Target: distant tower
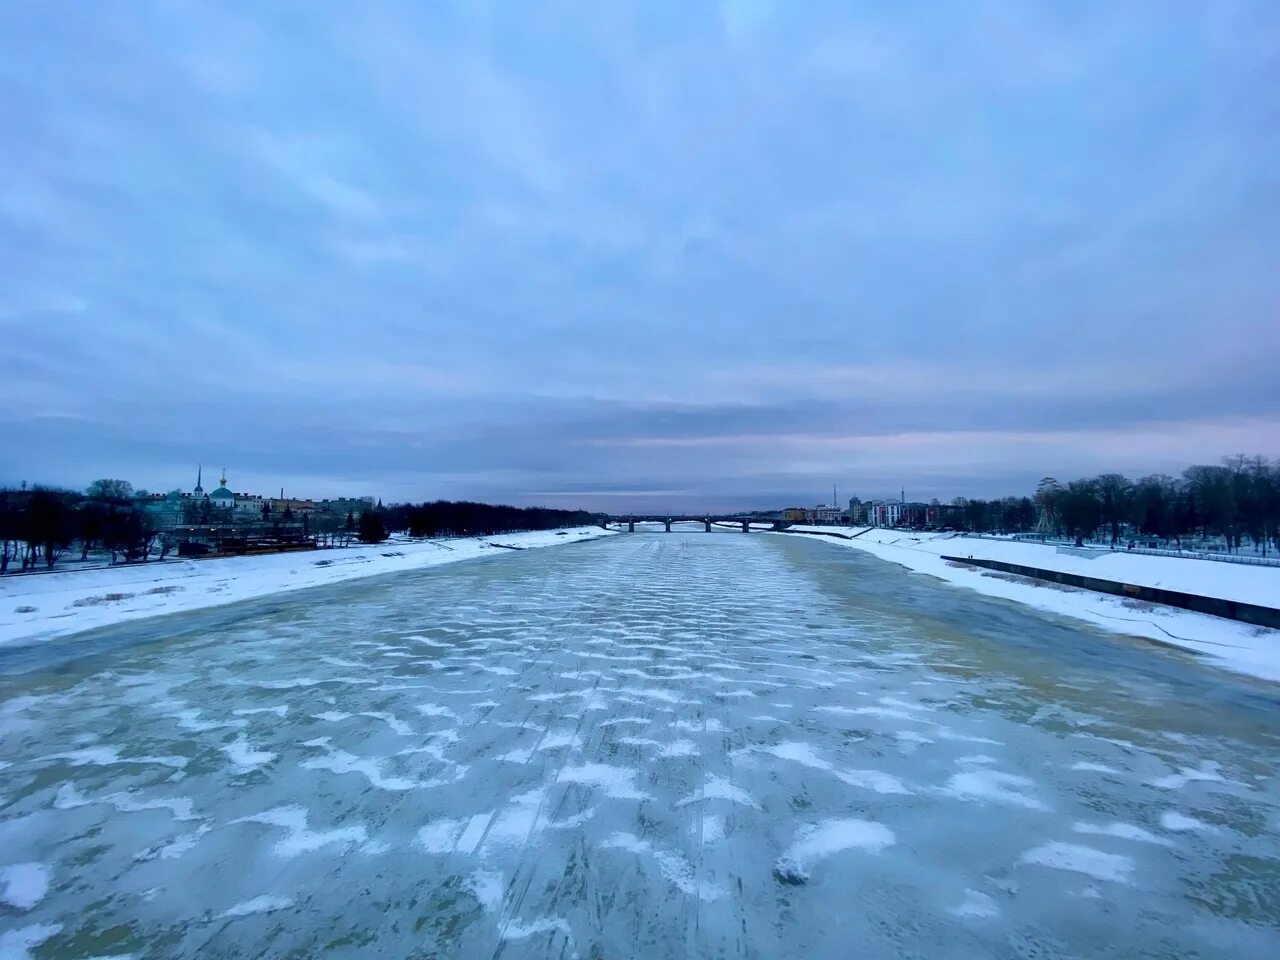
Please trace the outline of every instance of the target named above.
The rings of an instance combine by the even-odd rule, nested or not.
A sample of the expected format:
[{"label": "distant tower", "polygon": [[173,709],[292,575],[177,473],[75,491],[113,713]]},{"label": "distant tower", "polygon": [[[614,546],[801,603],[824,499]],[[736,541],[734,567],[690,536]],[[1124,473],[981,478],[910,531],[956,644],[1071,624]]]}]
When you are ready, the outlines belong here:
[{"label": "distant tower", "polygon": [[192,494],[198,497],[203,495],[204,491],[202,485],[202,463],[198,467],[198,472],[197,483]]},{"label": "distant tower", "polygon": [[905,487],[902,487],[900,493],[901,498],[899,502],[906,504],[905,493]]}]

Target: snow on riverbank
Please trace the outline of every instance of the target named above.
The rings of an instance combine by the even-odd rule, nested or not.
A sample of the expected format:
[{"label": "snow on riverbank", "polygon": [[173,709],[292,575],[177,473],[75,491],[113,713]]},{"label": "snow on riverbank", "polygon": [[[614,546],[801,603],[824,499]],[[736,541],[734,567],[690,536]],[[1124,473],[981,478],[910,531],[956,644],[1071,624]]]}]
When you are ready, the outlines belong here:
[{"label": "snow on riverbank", "polygon": [[172,612],[195,610],[273,594],[380,574],[414,570],[477,557],[508,555],[511,551],[502,547],[537,548],[592,539],[610,534],[596,527],[559,531],[540,531],[488,537],[445,540],[390,540],[379,545],[243,557],[179,561],[0,577],[0,646],[17,642],[49,639],[99,627]]},{"label": "snow on riverbank", "polygon": [[1000,561],[1269,606],[1280,606],[1280,568],[1104,551],[1082,551],[1045,544],[882,529],[799,526],[794,530],[859,535],[854,539],[820,538],[831,544],[861,550],[906,567],[982,593],[1023,603],[1049,612],[1074,617],[1111,631],[1178,646],[1208,657],[1224,668],[1280,682],[1280,632],[1185,610],[957,565],[943,560],[943,555]]}]

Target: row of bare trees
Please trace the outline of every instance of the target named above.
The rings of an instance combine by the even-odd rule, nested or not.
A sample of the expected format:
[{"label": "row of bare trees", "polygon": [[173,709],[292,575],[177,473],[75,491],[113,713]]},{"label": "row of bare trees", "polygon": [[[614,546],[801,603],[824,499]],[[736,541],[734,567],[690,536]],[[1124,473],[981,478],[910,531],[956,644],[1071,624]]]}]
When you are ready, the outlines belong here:
[{"label": "row of bare trees", "polygon": [[1037,491],[1036,502],[1053,532],[1081,540],[1101,535],[1115,546],[1126,534],[1152,537],[1179,543],[1186,538],[1219,539],[1231,550],[1240,551],[1246,539],[1264,556],[1271,548],[1280,552],[1280,464],[1261,456],[1235,455],[1216,465],[1197,465],[1186,468],[1178,478],[1159,473],[1134,480],[1115,473],[1060,484],[1046,477]]},{"label": "row of bare trees", "polygon": [[590,525],[600,522],[600,515],[587,512],[535,507],[518,507],[462,501],[436,501],[419,504],[395,504],[366,512],[363,516],[377,516],[389,531],[406,532],[413,536],[488,535],[517,531],[558,529],[566,527]]},{"label": "row of bare trees", "polygon": [[151,517],[125,497],[85,495],[72,491],[38,487],[30,490],[0,490],[0,574],[19,570],[50,569],[76,545],[83,561],[93,549],[110,552],[112,562],[146,560],[157,550],[162,556],[171,546],[160,535]]}]

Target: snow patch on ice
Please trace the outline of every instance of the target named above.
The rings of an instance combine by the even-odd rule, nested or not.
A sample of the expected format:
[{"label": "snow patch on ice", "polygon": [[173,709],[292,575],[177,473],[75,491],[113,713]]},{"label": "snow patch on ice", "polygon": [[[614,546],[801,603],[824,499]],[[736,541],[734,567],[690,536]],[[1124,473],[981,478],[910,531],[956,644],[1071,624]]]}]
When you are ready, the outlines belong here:
[{"label": "snow patch on ice", "polygon": [[721,721],[713,717],[694,720],[677,720],[671,725],[678,730],[690,733],[720,733],[727,732],[727,729]]},{"label": "snow patch on ice", "polygon": [[0,933],[0,957],[4,960],[29,960],[32,956],[29,950],[40,945],[61,931],[62,924],[34,924]]},{"label": "snow patch on ice", "polygon": [[241,708],[233,710],[233,714],[239,716],[249,716],[267,713],[274,713],[278,718],[283,718],[287,715],[289,708],[286,704],[274,706],[253,708]]},{"label": "snow patch on ice", "polygon": [[1224,777],[1218,772],[1220,765],[1214,761],[1204,761],[1198,769],[1184,767],[1178,773],[1148,781],[1149,785],[1162,789],[1180,789],[1192,782],[1226,782]]},{"label": "snow patch on ice", "polygon": [[701,840],[703,845],[710,845],[718,842],[726,836],[725,819],[721,814],[704,813],[701,819]]},{"label": "snow patch on ice", "polygon": [[144,849],[135,855],[134,860],[141,862],[158,859],[164,860],[177,859],[195,847],[202,836],[211,831],[211,827],[206,824],[201,824],[194,832],[180,835],[165,843]]},{"label": "snow patch on ice", "polygon": [[995,917],[999,915],[999,911],[994,900],[986,894],[970,889],[966,889],[964,903],[948,911],[954,915],[966,918],[973,918],[978,919]]},{"label": "snow patch on ice", "polygon": [[45,897],[48,891],[50,874],[47,866],[41,863],[29,862],[8,865],[0,868],[0,901],[19,910],[30,910]]},{"label": "snow patch on ice", "polygon": [[547,933],[558,932],[572,941],[571,929],[567,921],[561,917],[544,917],[528,923],[524,923],[514,920],[508,923],[502,932],[502,939],[507,940],[516,940],[525,939]]},{"label": "snow patch on ice", "polygon": [[655,861],[662,876],[682,892],[704,901],[714,901],[724,896],[727,891],[697,879],[692,863],[677,854],[656,848],[653,844],[630,833],[619,832],[606,839],[600,846],[605,849],[622,849],[632,853],[648,855]]},{"label": "snow patch on ice", "polygon": [[1118,822],[1106,824],[1098,824],[1086,822],[1075,822],[1072,828],[1076,833],[1107,836],[1128,840],[1166,846],[1172,846],[1171,841],[1156,835],[1139,826]]},{"label": "snow patch on ice", "polygon": [[313,831],[308,829],[308,811],[304,807],[295,805],[277,807],[260,813],[231,820],[231,824],[255,823],[278,827],[286,830],[286,836],[275,844],[274,853],[279,856],[289,857],[319,849],[332,844],[348,845],[365,842],[368,833],[362,824],[325,831]]},{"label": "snow patch on ice", "polygon": [[846,784],[885,794],[907,794],[911,792],[896,778],[882,771],[870,770],[854,770],[844,771],[837,769],[834,765],[818,756],[810,745],[802,742],[791,741],[758,749],[778,758],[830,773]]},{"label": "snow patch on ice", "polygon": [[220,747],[221,750],[241,772],[252,770],[270,763],[278,756],[275,752],[256,750],[241,736],[231,743]]},{"label": "snow patch on ice", "polygon": [[699,748],[694,742],[683,739],[677,739],[668,744],[659,751],[658,756],[668,758],[694,756],[699,755]]},{"label": "snow patch on ice", "polygon": [[678,802],[677,807],[710,800],[724,800],[753,808],[759,809],[759,806],[746,791],[725,779],[713,774],[708,776],[706,783],[688,796]]},{"label": "snow patch on ice", "polygon": [[497,811],[484,843],[486,849],[495,846],[519,847],[527,842],[539,831],[545,818],[542,809],[546,791],[540,787],[510,798],[508,804]]},{"label": "snow patch on ice", "polygon": [[454,849],[456,838],[460,833],[463,826],[463,821],[449,818],[442,818],[430,822],[419,829],[416,839],[417,843],[430,853],[449,853]]},{"label": "snow patch on ice", "polygon": [[305,769],[325,770],[338,774],[354,773],[362,776],[373,786],[380,789],[397,792],[438,785],[437,781],[419,781],[406,778],[386,775],[382,772],[382,760],[375,758],[361,758],[323,743],[312,742],[312,745],[321,746],[327,751],[327,756],[304,760],[299,766]]},{"label": "snow patch on ice", "polygon": [[446,707],[432,703],[418,704],[416,707],[417,711],[425,716],[444,716],[449,717],[455,720],[459,719],[456,713],[452,710]]},{"label": "snow patch on ice", "polygon": [[188,762],[187,758],[179,756],[146,756],[133,758],[121,756],[116,748],[99,746],[53,754],[41,759],[58,759],[63,760],[74,766],[96,765],[105,766],[120,764],[157,764],[179,769],[184,768]]},{"label": "snow patch on ice", "polygon": [[61,785],[55,795],[54,804],[55,809],[72,809],[99,803],[106,803],[121,812],[138,812],[157,809],[169,810],[174,819],[182,821],[195,819],[192,800],[185,797],[140,799],[135,795],[124,791],[95,797],[88,797],[79,793],[71,783]]},{"label": "snow patch on ice", "polygon": [[650,799],[649,795],[639,790],[634,784],[639,771],[600,763],[588,763],[580,765],[562,768],[556,782],[567,783],[577,783],[589,787],[602,789],[606,796],[616,799],[630,799],[637,800]]},{"label": "snow patch on ice", "polygon": [[878,853],[894,843],[896,838],[892,830],[880,823],[853,818],[828,820],[817,824],[804,826],[798,832],[792,845],[777,862],[774,873],[778,879],[793,883],[806,881],[809,876],[808,871],[817,861],[847,850],[858,850],[870,853]]},{"label": "snow patch on ice", "polygon": [[991,738],[970,734],[958,733],[944,727],[939,727],[934,732],[936,737],[942,740],[956,742],[994,745],[1001,746],[1002,742]]},{"label": "snow patch on ice", "polygon": [[1135,862],[1129,857],[1108,853],[1080,845],[1058,842],[1051,842],[1025,852],[1020,858],[1019,863],[1043,865],[1050,868],[1084,874],[1098,880],[1127,883]]},{"label": "snow patch on ice", "polygon": [[290,898],[268,895],[264,895],[234,905],[221,914],[221,918],[232,918],[267,913],[287,908],[295,902]]},{"label": "snow patch on ice", "polygon": [[1072,771],[1085,772],[1095,772],[1113,775],[1122,775],[1122,771],[1116,769],[1110,766],[1104,764],[1087,761],[1080,761],[1073,764],[1070,768]]},{"label": "snow patch on ice", "polygon": [[495,912],[501,905],[505,890],[505,884],[503,874],[492,871],[477,871],[469,876],[465,882],[465,887],[473,894],[484,909],[489,912]]},{"label": "snow patch on ice", "polygon": [[1044,810],[1048,808],[1041,801],[1025,792],[1035,786],[1035,782],[1026,777],[992,770],[978,769],[956,774],[948,780],[944,792],[960,799],[979,802],[992,801],[1034,810]]},{"label": "snow patch on ice", "polygon": [[1178,832],[1193,831],[1204,831],[1213,830],[1214,828],[1200,820],[1176,811],[1167,811],[1161,814],[1160,821],[1161,827],[1165,829]]}]

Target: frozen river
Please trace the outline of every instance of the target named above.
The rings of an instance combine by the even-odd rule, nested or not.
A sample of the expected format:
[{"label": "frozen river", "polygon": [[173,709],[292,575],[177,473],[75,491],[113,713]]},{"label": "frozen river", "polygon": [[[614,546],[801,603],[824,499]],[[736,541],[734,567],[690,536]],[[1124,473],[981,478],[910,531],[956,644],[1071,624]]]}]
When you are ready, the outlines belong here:
[{"label": "frozen river", "polygon": [[1274,687],[1218,672],[1182,654],[1055,620],[802,537],[702,533],[632,535],[369,580],[120,627],[0,657],[0,956],[61,957],[682,957],[839,958],[1280,957],[1280,702]]}]

